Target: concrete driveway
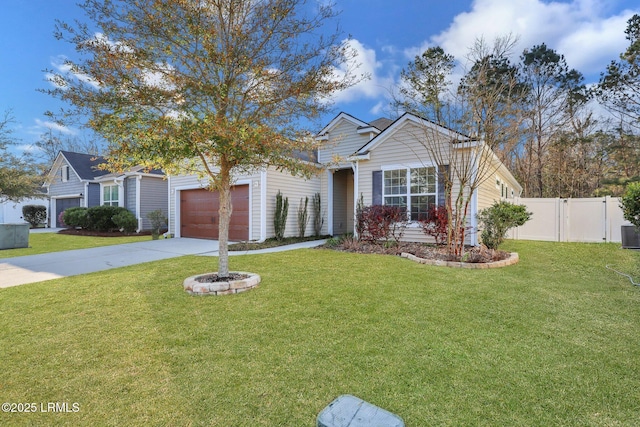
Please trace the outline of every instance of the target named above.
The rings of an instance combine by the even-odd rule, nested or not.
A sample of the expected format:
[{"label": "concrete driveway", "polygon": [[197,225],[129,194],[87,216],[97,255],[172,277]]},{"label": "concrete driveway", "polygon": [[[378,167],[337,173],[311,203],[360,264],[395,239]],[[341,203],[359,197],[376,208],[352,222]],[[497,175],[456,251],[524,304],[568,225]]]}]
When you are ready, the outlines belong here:
[{"label": "concrete driveway", "polygon": [[[172,238],[92,248],[0,259],[0,288],[8,287],[105,270],[137,264],[188,255],[217,256],[219,247],[218,241],[211,240],[184,238]],[[318,240],[259,250],[229,252],[230,256],[266,253],[313,247],[323,244],[327,240]]]},{"label": "concrete driveway", "polygon": [[211,240],[180,238],[172,239],[152,240],[140,242],[92,248],[0,259],[0,288],[14,286],[104,270],[187,255],[205,255],[216,256],[218,252],[218,242]]}]

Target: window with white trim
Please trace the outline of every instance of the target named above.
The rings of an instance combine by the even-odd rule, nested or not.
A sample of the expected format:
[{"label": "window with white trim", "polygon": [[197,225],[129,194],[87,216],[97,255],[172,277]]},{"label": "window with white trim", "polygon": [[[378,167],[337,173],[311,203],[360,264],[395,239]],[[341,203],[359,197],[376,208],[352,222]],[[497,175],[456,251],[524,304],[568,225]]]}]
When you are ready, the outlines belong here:
[{"label": "window with white trim", "polygon": [[61,180],[62,182],[66,182],[69,181],[70,175],[70,167],[67,165],[63,165],[61,168]]},{"label": "window with white trim", "polygon": [[410,221],[416,221],[427,217],[428,212],[431,207],[436,206],[437,194],[437,175],[435,167],[421,167],[417,168],[409,168],[388,170],[384,170],[383,181],[383,202],[385,205],[398,206],[407,210]]},{"label": "window with white trim", "polygon": [[119,206],[119,189],[118,185],[103,186],[103,205],[114,206]]}]

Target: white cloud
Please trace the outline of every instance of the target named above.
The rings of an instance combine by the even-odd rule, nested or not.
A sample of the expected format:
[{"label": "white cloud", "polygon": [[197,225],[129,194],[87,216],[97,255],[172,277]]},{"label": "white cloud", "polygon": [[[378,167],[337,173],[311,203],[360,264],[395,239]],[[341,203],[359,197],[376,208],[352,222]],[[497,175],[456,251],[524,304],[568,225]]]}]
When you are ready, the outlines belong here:
[{"label": "white cloud", "polygon": [[40,148],[32,144],[23,144],[16,147],[17,150],[24,153],[32,153],[36,152],[41,151]]},{"label": "white cloud", "polygon": [[576,69],[586,75],[595,75],[604,70],[609,61],[618,57],[627,44],[624,32],[627,20],[632,16],[633,12],[628,10],[612,16],[605,16],[607,12],[607,0],[544,1],[540,0],[474,0],[470,11],[457,15],[447,29],[425,41],[421,45],[404,50],[406,55],[411,59],[430,46],[438,45],[464,63],[468,50],[477,38],[481,37],[490,42],[497,37],[509,34],[520,37],[514,53],[517,58],[525,48],[544,43],[549,47],[564,55],[569,66]]},{"label": "white cloud", "polygon": [[380,101],[374,105],[370,110],[369,112],[375,116],[380,116],[385,114],[388,106],[388,102],[382,101]]},{"label": "white cloud", "polygon": [[[51,59],[51,65],[58,71],[59,75],[64,77],[73,76],[79,80],[92,86],[97,89],[100,87],[99,83],[85,74],[73,70],[73,67],[66,56],[60,55]],[[46,73],[44,78],[54,86],[61,89],[65,88],[61,81],[56,78],[55,74],[51,73]]]},{"label": "white cloud", "polygon": [[336,73],[339,76],[343,76],[348,69],[355,69],[354,72],[357,76],[363,74],[370,77],[361,81],[355,85],[343,91],[336,93],[332,98],[335,103],[346,103],[363,99],[375,99],[385,94],[390,86],[393,82],[393,77],[389,76],[385,76],[380,73],[382,65],[376,58],[376,53],[374,49],[368,48],[355,38],[349,41],[349,47],[355,51],[356,55],[348,64],[342,66]]},{"label": "white cloud", "polygon": [[51,121],[44,121],[39,119],[35,119],[36,124],[35,128],[37,129],[39,134],[46,130],[51,130],[59,132],[66,135],[77,135],[78,131],[75,129],[67,127]]}]

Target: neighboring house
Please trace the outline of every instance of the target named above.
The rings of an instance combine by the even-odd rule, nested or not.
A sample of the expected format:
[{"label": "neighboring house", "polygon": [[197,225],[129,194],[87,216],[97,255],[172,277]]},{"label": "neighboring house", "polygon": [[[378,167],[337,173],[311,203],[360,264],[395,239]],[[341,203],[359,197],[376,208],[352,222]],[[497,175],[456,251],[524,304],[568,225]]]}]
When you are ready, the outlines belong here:
[{"label": "neighboring house", "polygon": [[41,197],[37,197],[21,200],[20,202],[16,202],[9,200],[4,200],[0,201],[0,224],[5,223],[5,224],[14,223],[22,223],[26,222],[23,217],[22,208],[26,205],[40,205],[48,207],[49,201],[45,194]]},{"label": "neighboring house", "polygon": [[107,170],[100,169],[100,165],[105,163],[105,159],[100,156],[64,151],[60,151],[47,177],[46,185],[50,199],[51,222],[57,227],[62,226],[59,219],[60,213],[71,207],[90,207],[102,205],[123,206],[133,213],[138,220],[138,231],[149,230],[151,226],[146,216],[149,212],[159,209],[167,216],[168,212],[168,182],[165,175],[162,171],[154,170],[146,172],[140,166],[121,173],[112,173]]},{"label": "neighboring house", "polygon": [[[361,197],[364,205],[379,204],[397,204],[407,207],[411,221],[405,233],[405,240],[429,241],[415,220],[427,212],[429,206],[444,203],[443,173],[449,173],[449,165],[436,165],[417,138],[425,138],[425,131],[453,149],[452,142],[470,139],[411,114],[405,114],[394,121],[383,118],[367,123],[341,112],[316,135],[320,145],[317,162],[326,169],[317,177],[307,180],[270,168],[251,174],[236,176],[232,196],[233,207],[230,230],[230,240],[262,240],[274,236],[273,220],[276,194],[279,190],[289,201],[289,212],[285,236],[297,235],[297,209],[303,197],[309,197],[309,222],[306,235],[311,234],[313,218],[311,199],[315,193],[320,193],[322,202],[323,234],[337,235],[354,232],[356,205]],[[218,231],[218,194],[206,189],[208,182],[192,176],[170,176],[170,218],[169,231],[179,237],[194,237],[216,239]],[[492,204],[496,200],[518,197],[522,189],[510,172],[493,156],[496,173],[473,194],[469,215],[471,225],[475,226],[475,215],[479,210]],[[421,185],[406,185],[407,182],[421,182]],[[473,234],[469,243],[477,243]]]}]

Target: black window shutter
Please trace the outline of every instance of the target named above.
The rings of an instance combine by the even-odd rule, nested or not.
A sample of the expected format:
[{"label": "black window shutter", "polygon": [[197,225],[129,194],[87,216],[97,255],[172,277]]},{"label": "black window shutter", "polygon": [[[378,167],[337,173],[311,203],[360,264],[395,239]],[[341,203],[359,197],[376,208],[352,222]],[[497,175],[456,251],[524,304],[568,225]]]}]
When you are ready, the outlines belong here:
[{"label": "black window shutter", "polygon": [[449,165],[439,165],[437,172],[438,197],[437,204],[439,206],[445,206],[445,177],[450,177],[449,170],[450,169]]},{"label": "black window shutter", "polygon": [[383,205],[382,196],[382,192],[383,188],[382,187],[383,183],[382,178],[382,171],[372,171],[372,205]]}]

